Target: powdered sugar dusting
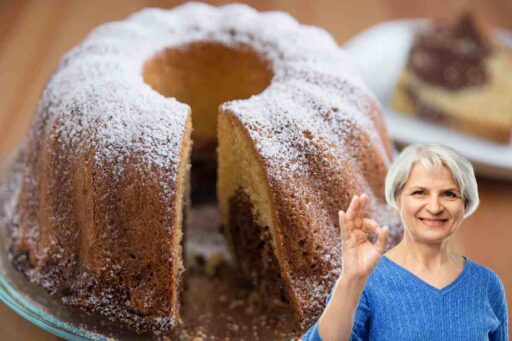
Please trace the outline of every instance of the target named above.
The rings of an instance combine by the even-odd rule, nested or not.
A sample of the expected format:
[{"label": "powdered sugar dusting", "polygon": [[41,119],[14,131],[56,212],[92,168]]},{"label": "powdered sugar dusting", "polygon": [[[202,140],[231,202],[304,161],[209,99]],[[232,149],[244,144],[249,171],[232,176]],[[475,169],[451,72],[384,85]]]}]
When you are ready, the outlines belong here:
[{"label": "powdered sugar dusting", "polygon": [[[40,170],[46,162],[40,154],[47,153],[53,158],[60,158],[64,149],[70,165],[74,157],[92,165],[97,177],[105,176],[110,185],[135,169],[156,178],[160,199],[172,210],[172,199],[176,193],[177,174],[186,121],[190,114],[190,107],[172,98],[166,98],[144,83],[143,72],[145,63],[162,51],[171,48],[181,49],[194,42],[212,42],[234,47],[249,46],[268,63],[273,74],[270,86],[261,93],[248,99],[223,103],[222,109],[235,115],[247,130],[263,160],[272,183],[283,185],[283,196],[295,191],[305,198],[309,198],[319,191],[328,191],[326,183],[310,182],[311,189],[294,179],[304,179],[311,175],[319,179],[318,163],[331,181],[341,182],[352,191],[378,192],[378,184],[372,184],[366,175],[374,166],[381,172],[390,162],[390,144],[379,132],[378,105],[347,58],[327,32],[317,27],[301,25],[289,15],[281,12],[259,13],[246,5],[234,4],[218,7],[197,3],[188,3],[170,10],[145,9],[123,21],[108,23],[97,28],[77,47],[65,55],[46,87],[26,143],[35,147],[27,149],[27,169],[23,180],[25,205],[31,213],[25,215],[23,233],[31,243],[36,243],[38,234],[37,212],[39,207]],[[299,278],[312,294],[311,311],[317,311],[332,279],[339,271],[338,261],[333,258],[338,249],[334,248],[335,238],[320,244],[321,262],[334,264],[320,281],[310,278]],[[104,299],[90,296],[88,283],[95,283],[94,275],[82,273],[93,277],[86,281],[78,279],[72,290],[95,310],[127,319],[135,317],[128,313],[130,306],[115,305],[125,296]],[[55,292],[64,268],[74,270],[76,266],[72,257],[53,275],[39,277],[38,271],[26,270],[27,275],[45,286],[51,292]],[[71,209],[64,201],[54,204],[58,213],[49,218],[62,223],[75,223]],[[318,224],[332,224],[326,216],[331,213],[313,209],[315,203],[307,199],[304,204],[311,205],[311,221]],[[67,188],[62,192],[71,193],[74,179],[70,169],[63,168],[59,185]],[[37,252],[42,257],[59,257],[62,246],[56,241],[49,241],[51,247]],[[383,203],[373,198],[374,212],[386,215],[384,210],[377,212]],[[68,303],[73,303],[74,297],[67,296]],[[112,294],[109,287],[101,292]],[[176,321],[165,320],[168,326]],[[355,176],[344,176],[353,171]]]},{"label": "powdered sugar dusting", "polygon": [[[228,102],[224,108],[235,111],[243,107],[250,109],[239,113],[248,126],[261,119],[275,131],[291,119],[309,127],[315,136],[329,136],[326,132],[336,131],[339,126],[327,120],[318,120],[318,111],[328,112],[331,107],[342,108],[337,115],[350,117],[353,122],[367,128],[366,131],[375,131],[373,124],[366,115],[361,115],[367,102],[373,99],[345,56],[328,33],[320,28],[300,25],[290,16],[281,12],[259,13],[246,5],[234,4],[217,8],[198,3],[190,3],[171,10],[146,9],[123,21],[105,24],[92,32],[82,44],[66,55],[47,87],[42,100],[43,110],[61,118],[60,132],[78,149],[85,145],[97,144],[96,161],[108,160],[118,167],[123,167],[125,156],[140,152],[145,161],[159,168],[168,168],[169,174],[175,174],[185,117],[189,114],[189,107],[171,98],[166,98],[151,89],[142,79],[142,70],[145,62],[160,51],[198,41],[211,41],[233,46],[248,44],[271,64],[274,75],[271,86],[261,94],[247,101]],[[293,156],[278,151],[275,143],[267,143],[275,147],[259,149],[263,154],[272,157],[278,154],[282,157]],[[50,124],[41,128],[55,129]],[[380,137],[372,136],[376,143]]]}]

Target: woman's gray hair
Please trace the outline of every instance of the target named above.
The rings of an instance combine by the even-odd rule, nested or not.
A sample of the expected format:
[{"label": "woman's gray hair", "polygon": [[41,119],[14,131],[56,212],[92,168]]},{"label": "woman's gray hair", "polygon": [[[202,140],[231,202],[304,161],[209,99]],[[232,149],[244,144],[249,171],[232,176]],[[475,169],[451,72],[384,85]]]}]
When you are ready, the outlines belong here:
[{"label": "woman's gray hair", "polygon": [[437,144],[414,144],[406,147],[392,164],[387,174],[385,182],[385,195],[387,203],[398,211],[398,199],[400,194],[408,179],[414,164],[418,162],[422,164],[427,170],[431,170],[440,166],[445,165],[451,172],[460,190],[464,204],[465,211],[464,218],[468,217],[475,211],[479,204],[479,200],[477,184],[473,168],[470,162],[451,148]]}]

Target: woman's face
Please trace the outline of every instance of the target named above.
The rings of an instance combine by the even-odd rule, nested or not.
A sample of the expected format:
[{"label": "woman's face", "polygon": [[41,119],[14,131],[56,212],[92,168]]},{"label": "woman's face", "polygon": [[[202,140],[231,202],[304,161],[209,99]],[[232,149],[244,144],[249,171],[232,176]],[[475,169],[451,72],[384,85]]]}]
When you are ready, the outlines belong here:
[{"label": "woman's face", "polygon": [[400,194],[398,202],[401,218],[405,228],[404,233],[411,237],[416,241],[432,244],[441,242],[453,234],[458,228],[463,220],[464,212],[464,205],[462,197],[457,184],[454,179],[449,169],[445,166],[439,167],[429,172],[421,164],[415,163],[412,169],[406,184]]}]

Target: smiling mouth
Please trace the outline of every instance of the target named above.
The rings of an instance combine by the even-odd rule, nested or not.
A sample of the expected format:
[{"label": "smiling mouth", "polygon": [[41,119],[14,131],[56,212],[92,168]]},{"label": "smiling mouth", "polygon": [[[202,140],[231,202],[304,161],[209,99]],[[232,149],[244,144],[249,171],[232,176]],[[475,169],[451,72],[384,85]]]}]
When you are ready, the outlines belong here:
[{"label": "smiling mouth", "polygon": [[448,220],[449,219],[433,219],[419,218],[422,222],[424,224],[430,227],[439,227],[444,225]]}]

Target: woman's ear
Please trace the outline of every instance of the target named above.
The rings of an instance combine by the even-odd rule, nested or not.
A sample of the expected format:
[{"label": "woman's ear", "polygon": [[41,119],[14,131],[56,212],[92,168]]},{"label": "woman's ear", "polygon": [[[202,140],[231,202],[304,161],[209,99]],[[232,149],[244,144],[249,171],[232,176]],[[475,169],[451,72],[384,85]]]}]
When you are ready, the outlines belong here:
[{"label": "woman's ear", "polygon": [[396,199],[396,206],[394,208],[394,212],[397,217],[400,217],[400,207],[401,203],[400,201],[400,197],[399,195]]}]

